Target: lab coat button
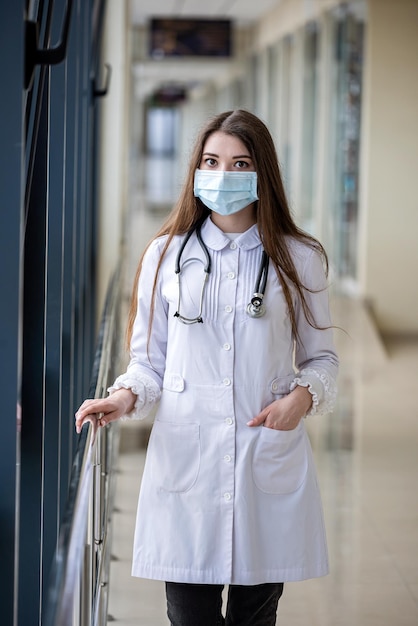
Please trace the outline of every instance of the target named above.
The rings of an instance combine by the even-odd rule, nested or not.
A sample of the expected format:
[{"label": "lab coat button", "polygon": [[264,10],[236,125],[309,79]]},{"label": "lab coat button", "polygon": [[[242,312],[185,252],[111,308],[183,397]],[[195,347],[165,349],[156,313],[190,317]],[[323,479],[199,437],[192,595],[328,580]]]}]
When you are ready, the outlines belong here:
[{"label": "lab coat button", "polygon": [[277,391],[278,387],[278,384],[277,383],[273,383],[271,386],[272,391]]},{"label": "lab coat button", "polygon": [[227,493],[224,494],[224,497],[225,501],[230,501],[231,499],[231,494],[227,492]]},{"label": "lab coat button", "polygon": [[231,385],[231,379],[227,378],[224,378],[223,383],[226,387],[227,386]]},{"label": "lab coat button", "polygon": [[231,345],[229,343],[225,343],[223,346],[224,350],[229,351],[231,349]]},{"label": "lab coat button", "polygon": [[227,277],[228,275],[228,278],[232,280],[233,279],[235,278],[235,273],[231,271],[232,272],[228,272]]},{"label": "lab coat button", "polygon": [[233,241],[232,243],[231,241],[230,248],[230,249],[235,250],[237,248],[237,244]]},{"label": "lab coat button", "polygon": [[225,422],[228,425],[232,425],[233,423],[233,419],[231,418],[227,418],[226,417]]},{"label": "lab coat button", "polygon": [[232,457],[229,455],[225,455],[224,457],[224,461],[228,463],[230,462]]},{"label": "lab coat button", "polygon": [[233,309],[232,306],[228,305],[226,307],[225,305],[225,310],[227,313],[231,313]]}]

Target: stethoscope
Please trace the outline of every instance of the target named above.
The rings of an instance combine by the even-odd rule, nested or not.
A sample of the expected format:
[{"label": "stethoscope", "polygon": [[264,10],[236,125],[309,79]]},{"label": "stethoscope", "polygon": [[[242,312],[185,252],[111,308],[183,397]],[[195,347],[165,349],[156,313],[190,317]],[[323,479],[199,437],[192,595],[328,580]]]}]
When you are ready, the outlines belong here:
[{"label": "stethoscope", "polygon": [[[211,269],[211,259],[208,249],[201,236],[201,225],[199,224],[188,231],[181,244],[176,257],[175,266],[175,272],[178,284],[178,301],[177,310],[174,315],[180,321],[185,324],[203,323],[202,312],[205,288]],[[185,248],[194,231],[205,257],[204,270],[204,277],[201,290],[198,315],[194,318],[189,318],[184,316],[180,313],[181,299],[181,259]],[[253,318],[258,318],[263,316],[266,311],[263,301],[267,282],[269,263],[269,257],[263,249],[259,270],[253,295],[246,308],[247,314]],[[187,264],[193,261],[197,261],[202,262],[200,258],[194,257],[183,262],[183,267]]]}]

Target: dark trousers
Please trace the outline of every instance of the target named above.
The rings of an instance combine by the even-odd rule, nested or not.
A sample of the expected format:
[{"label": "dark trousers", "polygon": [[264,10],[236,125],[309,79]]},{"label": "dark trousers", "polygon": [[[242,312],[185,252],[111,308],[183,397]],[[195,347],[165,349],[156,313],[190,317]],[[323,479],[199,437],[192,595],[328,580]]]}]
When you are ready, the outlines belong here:
[{"label": "dark trousers", "polygon": [[283,583],[271,583],[252,586],[229,585],[228,598],[225,619],[222,614],[222,597],[223,585],[187,584],[166,582],[167,612],[171,626],[275,626],[278,602],[283,592]]}]

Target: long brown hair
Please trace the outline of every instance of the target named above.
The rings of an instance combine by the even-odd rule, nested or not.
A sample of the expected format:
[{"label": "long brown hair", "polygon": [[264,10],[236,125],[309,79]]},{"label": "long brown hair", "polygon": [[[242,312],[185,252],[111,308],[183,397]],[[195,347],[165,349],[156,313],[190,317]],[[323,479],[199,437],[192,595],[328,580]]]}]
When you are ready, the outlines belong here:
[{"label": "long brown hair", "polygon": [[[298,333],[295,310],[292,302],[291,287],[296,290],[308,323],[318,329],[303,292],[308,289],[301,283],[288,247],[289,236],[317,250],[322,257],[327,274],[328,262],[324,248],[317,240],[297,227],[292,217],[283,186],[276,150],[271,135],[264,123],[250,112],[243,110],[235,110],[222,113],[210,119],[201,131],[196,141],[185,182],[179,198],[168,217],[155,237],[168,235],[154,279],[154,293],[160,265],[172,238],[176,235],[186,233],[200,221],[210,214],[210,210],[194,195],[194,174],[196,169],[200,167],[204,146],[209,136],[217,130],[239,138],[248,150],[257,173],[259,199],[257,203],[256,214],[258,228],[264,248],[274,265],[284,293],[289,312],[294,337],[298,337]],[[143,254],[136,273],[128,320],[127,335],[128,345],[131,339],[137,308],[137,287],[142,265]],[[154,311],[154,296],[151,303],[150,330]]]}]

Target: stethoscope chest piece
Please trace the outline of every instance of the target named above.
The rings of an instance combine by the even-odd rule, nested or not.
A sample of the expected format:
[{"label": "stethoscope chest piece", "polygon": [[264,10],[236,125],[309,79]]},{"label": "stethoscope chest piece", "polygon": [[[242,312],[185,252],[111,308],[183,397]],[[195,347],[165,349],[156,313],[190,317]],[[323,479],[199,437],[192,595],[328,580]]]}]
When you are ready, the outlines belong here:
[{"label": "stethoscope chest piece", "polygon": [[247,313],[250,317],[256,318],[263,317],[266,312],[266,308],[263,302],[263,294],[255,293],[248,305],[246,309]]}]

